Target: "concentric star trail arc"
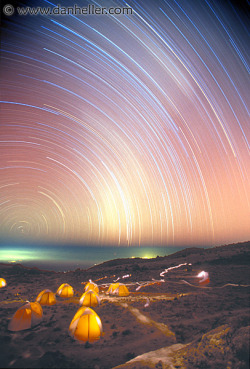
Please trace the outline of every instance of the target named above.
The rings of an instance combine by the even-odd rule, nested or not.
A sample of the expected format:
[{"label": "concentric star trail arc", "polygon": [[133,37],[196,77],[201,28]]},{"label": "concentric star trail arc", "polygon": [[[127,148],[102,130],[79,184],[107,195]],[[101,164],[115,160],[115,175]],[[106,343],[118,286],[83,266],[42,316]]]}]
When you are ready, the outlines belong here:
[{"label": "concentric star trail arc", "polygon": [[[1,161],[0,166],[0,232],[2,240],[66,243],[83,245],[128,246],[211,245],[249,240],[250,194],[250,132],[248,100],[249,92],[249,24],[246,10],[232,0],[226,2],[173,0],[137,1],[108,0],[98,1],[81,0],[77,7],[129,7],[133,14],[119,14],[18,15],[15,8],[15,15],[3,17],[1,57],[2,84],[0,138]],[[58,7],[53,2],[45,0],[31,0],[28,7]],[[72,7],[72,1],[62,0],[59,7]]]}]

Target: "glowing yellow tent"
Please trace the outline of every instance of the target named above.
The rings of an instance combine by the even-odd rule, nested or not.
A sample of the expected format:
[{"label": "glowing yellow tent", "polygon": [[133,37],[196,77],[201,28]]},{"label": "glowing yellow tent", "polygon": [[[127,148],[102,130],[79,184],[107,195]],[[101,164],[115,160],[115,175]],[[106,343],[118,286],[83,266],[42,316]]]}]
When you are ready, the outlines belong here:
[{"label": "glowing yellow tent", "polygon": [[42,291],[41,291],[37,297],[36,300],[38,302],[42,305],[54,305],[56,303],[56,299],[55,295],[51,290],[47,289]]},{"label": "glowing yellow tent", "polygon": [[108,293],[112,294],[112,293],[119,285],[119,283],[114,283],[110,284],[110,285],[107,292]]},{"label": "glowing yellow tent", "polygon": [[100,305],[100,298],[97,293],[91,290],[86,291],[81,297],[79,302],[80,304],[81,305],[89,307],[94,307]]},{"label": "glowing yellow tent", "polygon": [[58,289],[56,293],[58,296],[66,298],[71,297],[74,295],[74,291],[72,287],[69,284],[65,283],[61,285]]},{"label": "glowing yellow tent", "polygon": [[95,291],[93,292],[99,293],[99,289],[97,284],[94,283],[90,280],[85,287],[85,292],[89,291],[90,290]]},{"label": "glowing yellow tent", "polygon": [[123,284],[119,283],[113,283],[115,284],[111,284],[107,292],[112,295],[115,295],[123,297],[128,296],[129,296],[129,291],[127,287]]},{"label": "glowing yellow tent", "polygon": [[2,288],[6,286],[7,284],[5,279],[4,278],[0,278],[0,288]]},{"label": "glowing yellow tent", "polygon": [[42,319],[43,313],[41,305],[37,302],[27,302],[26,304],[21,307],[17,310],[9,324],[8,329],[11,331],[16,331],[25,330],[31,328],[36,325],[40,323]]},{"label": "glowing yellow tent", "polygon": [[70,334],[76,339],[85,342],[87,341],[92,342],[99,340],[103,332],[102,325],[101,321],[98,315],[90,308],[85,308],[83,307],[78,310],[70,324],[69,329]]},{"label": "glowing yellow tent", "polygon": [[80,307],[77,311],[72,320],[72,322],[80,317],[85,311],[87,309],[91,311],[95,314],[97,315],[95,311],[94,310],[87,307]]}]

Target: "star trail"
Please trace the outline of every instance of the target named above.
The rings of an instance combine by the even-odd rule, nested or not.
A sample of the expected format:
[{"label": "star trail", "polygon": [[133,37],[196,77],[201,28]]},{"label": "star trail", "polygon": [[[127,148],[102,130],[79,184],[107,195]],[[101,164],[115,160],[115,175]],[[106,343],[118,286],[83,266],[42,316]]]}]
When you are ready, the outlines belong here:
[{"label": "star trail", "polygon": [[[2,16],[1,56],[0,195],[0,232],[2,240],[66,243],[86,245],[123,246],[211,245],[249,240],[250,234],[250,207],[249,94],[249,14],[244,6],[237,6],[234,2],[170,0],[140,1],[92,1],[77,1],[77,6],[86,7],[90,6],[132,10],[127,14],[19,15],[16,7],[27,7],[25,3],[14,4],[15,14]],[[59,4],[52,1],[29,1],[29,7],[55,7]],[[62,1],[61,6],[73,6],[73,2]]]}]

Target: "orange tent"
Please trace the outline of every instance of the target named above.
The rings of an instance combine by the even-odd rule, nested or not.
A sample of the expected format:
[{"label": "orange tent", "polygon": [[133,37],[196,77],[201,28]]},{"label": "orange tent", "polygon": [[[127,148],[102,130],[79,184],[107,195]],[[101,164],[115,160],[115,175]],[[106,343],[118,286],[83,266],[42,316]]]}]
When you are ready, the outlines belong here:
[{"label": "orange tent", "polygon": [[56,303],[56,299],[55,295],[51,290],[47,289],[42,291],[41,291],[37,297],[36,300],[38,302],[42,305],[54,305]]},{"label": "orange tent", "polygon": [[107,293],[113,294],[112,293],[119,285],[119,283],[112,283],[111,285],[110,283],[109,289],[108,287]]},{"label": "orange tent", "polygon": [[79,308],[74,316],[72,320],[72,322],[77,319],[81,316],[84,311],[85,313],[86,308],[87,309],[93,312],[93,313],[97,315],[94,310],[88,307],[85,307],[83,306]]},{"label": "orange tent", "polygon": [[66,298],[71,297],[74,295],[74,291],[72,287],[69,284],[65,283],[61,285],[58,289],[56,293],[58,296]]},{"label": "orange tent", "polygon": [[42,319],[43,313],[41,305],[37,302],[27,302],[26,304],[21,307],[17,310],[9,324],[8,329],[11,331],[16,331],[25,330],[31,328],[36,325],[40,323]]},{"label": "orange tent", "polygon": [[2,288],[6,286],[7,284],[5,279],[4,278],[0,278],[0,288]]},{"label": "orange tent", "polygon": [[91,290],[97,293],[99,293],[99,289],[97,284],[94,283],[90,280],[85,287],[85,292],[88,292],[86,291]]},{"label": "orange tent", "polygon": [[99,340],[103,332],[102,325],[101,321],[98,315],[90,308],[85,308],[83,307],[78,310],[70,324],[69,329],[70,334],[76,339],[85,342],[87,341],[92,342]]},{"label": "orange tent", "polygon": [[128,296],[129,296],[129,291],[127,287],[123,284],[119,283],[113,283],[115,284],[111,284],[107,292],[112,295],[115,295],[123,297]]},{"label": "orange tent", "polygon": [[97,293],[91,290],[89,290],[83,294],[80,299],[79,303],[84,306],[93,307],[100,305],[100,298]]}]

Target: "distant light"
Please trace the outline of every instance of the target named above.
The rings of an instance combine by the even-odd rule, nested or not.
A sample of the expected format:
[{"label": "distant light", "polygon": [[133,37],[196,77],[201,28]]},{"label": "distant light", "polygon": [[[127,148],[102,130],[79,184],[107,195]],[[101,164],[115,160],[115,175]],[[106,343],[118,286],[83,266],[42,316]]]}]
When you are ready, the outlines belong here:
[{"label": "distant light", "polygon": [[141,258],[143,259],[150,259],[154,258],[154,257],[147,255],[146,255]]}]

